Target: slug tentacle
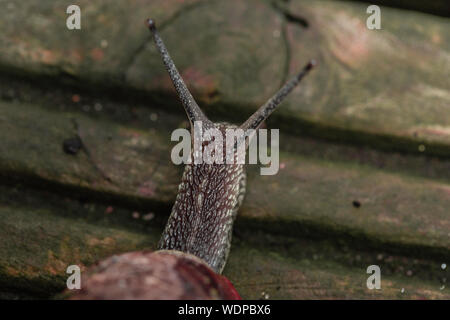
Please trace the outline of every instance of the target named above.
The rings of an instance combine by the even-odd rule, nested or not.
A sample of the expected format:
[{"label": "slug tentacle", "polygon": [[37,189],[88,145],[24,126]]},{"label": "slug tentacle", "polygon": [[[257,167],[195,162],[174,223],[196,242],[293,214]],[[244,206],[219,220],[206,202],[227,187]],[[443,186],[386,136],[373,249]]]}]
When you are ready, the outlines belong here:
[{"label": "slug tentacle", "polygon": [[212,128],[213,124],[202,111],[194,99],[184,82],[175,65],[166,48],[164,43],[157,30],[154,20],[150,19],[147,19],[148,26],[153,36],[154,41],[163,61],[180,99],[193,129],[194,121],[202,121],[203,125],[205,129]]},{"label": "slug tentacle", "polygon": [[283,85],[275,95],[273,96],[262,106],[246,121],[239,127],[244,130],[251,129],[258,129],[262,122],[266,120],[270,115],[280,104],[286,97],[299,83],[302,79],[316,64],[316,60],[311,60],[300,72]]}]

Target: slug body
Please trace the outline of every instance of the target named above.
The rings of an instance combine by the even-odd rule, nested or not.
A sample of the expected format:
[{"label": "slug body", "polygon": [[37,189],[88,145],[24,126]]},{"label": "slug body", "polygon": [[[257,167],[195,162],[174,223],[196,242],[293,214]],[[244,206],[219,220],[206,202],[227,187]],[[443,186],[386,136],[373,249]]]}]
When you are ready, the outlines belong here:
[{"label": "slug body", "polygon": [[204,260],[216,273],[222,273],[230,249],[233,223],[244,198],[246,183],[246,175],[244,165],[240,164],[186,164],[175,203],[159,244],[159,249],[176,250],[190,253]]},{"label": "slug body", "polygon": [[[159,250],[175,250],[192,254],[203,260],[217,273],[221,273],[225,265],[230,250],[233,224],[240,206],[244,198],[246,185],[246,177],[244,165],[236,162],[232,164],[225,161],[223,164],[196,164],[192,163],[186,165],[171,214],[158,246]],[[171,79],[183,105],[192,129],[195,121],[201,121],[203,130],[217,128],[224,134],[226,129],[238,127],[224,123],[214,123],[209,120],[197,104],[184,83],[165,46],[157,31],[153,20],[149,19],[147,23]],[[315,62],[311,61],[295,76],[290,80],[246,121],[237,128],[245,130],[252,129],[257,130],[261,125],[300,81],[314,66]],[[244,142],[238,141],[235,147],[234,159],[236,159],[238,151],[237,145]],[[245,140],[246,148],[249,140]],[[203,149],[208,143],[202,145]]]}]

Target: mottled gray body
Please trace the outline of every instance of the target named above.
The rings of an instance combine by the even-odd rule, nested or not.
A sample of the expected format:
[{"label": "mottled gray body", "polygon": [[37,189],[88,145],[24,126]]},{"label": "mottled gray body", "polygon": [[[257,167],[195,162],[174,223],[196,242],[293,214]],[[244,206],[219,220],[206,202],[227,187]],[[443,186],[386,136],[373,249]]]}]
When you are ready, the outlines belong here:
[{"label": "mottled gray body", "polygon": [[[193,254],[207,262],[216,273],[221,273],[225,265],[231,245],[233,223],[244,198],[246,185],[246,176],[244,164],[187,164],[184,171],[175,203],[159,244],[159,249],[172,250],[177,250]],[[216,127],[222,131],[233,126],[222,124],[216,124]]]}]

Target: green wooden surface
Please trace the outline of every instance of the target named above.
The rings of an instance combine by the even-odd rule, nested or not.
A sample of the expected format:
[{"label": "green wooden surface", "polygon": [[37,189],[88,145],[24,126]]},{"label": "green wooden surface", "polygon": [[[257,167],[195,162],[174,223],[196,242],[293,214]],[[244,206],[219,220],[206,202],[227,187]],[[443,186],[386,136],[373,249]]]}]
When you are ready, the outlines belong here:
[{"label": "green wooden surface", "polygon": [[[450,258],[450,162],[449,57],[448,19],[415,12],[382,7],[382,30],[373,31],[365,29],[366,5],[358,3],[315,1],[268,2],[268,1],[139,1],[111,6],[109,1],[79,2],[83,14],[81,31],[68,31],[65,27],[67,1],[17,3],[0,13],[0,138],[0,296],[21,298],[51,297],[64,289],[67,265],[78,264],[84,268],[114,253],[154,248],[173,204],[183,168],[170,162],[170,133],[177,127],[187,127],[185,116],[143,22],[145,17],[154,16],[173,58],[202,107],[214,119],[241,122],[310,58],[316,58],[320,65],[292,94],[266,125],[270,128],[280,128],[280,172],[274,176],[259,176],[259,166],[248,166],[248,191],[236,223],[230,259],[224,272],[244,298],[308,299],[313,298],[405,298],[448,299],[448,269],[441,268]],[[365,287],[367,266],[374,264],[382,266],[382,290],[372,291]],[[62,152],[63,141],[79,134],[85,147],[74,156]],[[362,204],[358,209],[352,205],[353,200]],[[301,26],[305,18],[309,27]]]}]

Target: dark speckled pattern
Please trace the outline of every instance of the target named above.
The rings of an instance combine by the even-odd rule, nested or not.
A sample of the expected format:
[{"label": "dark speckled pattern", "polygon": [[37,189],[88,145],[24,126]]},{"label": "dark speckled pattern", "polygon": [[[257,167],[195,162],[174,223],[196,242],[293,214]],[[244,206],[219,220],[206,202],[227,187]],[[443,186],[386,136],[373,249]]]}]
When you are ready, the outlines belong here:
[{"label": "dark speckled pattern", "polygon": [[[175,203],[159,244],[159,249],[177,250],[193,254],[207,262],[209,266],[218,273],[222,272],[226,262],[230,248],[232,233],[232,226],[245,194],[246,175],[244,165],[240,164],[188,164],[185,168]],[[222,124],[216,124],[217,128],[222,131],[233,126]]]}]

